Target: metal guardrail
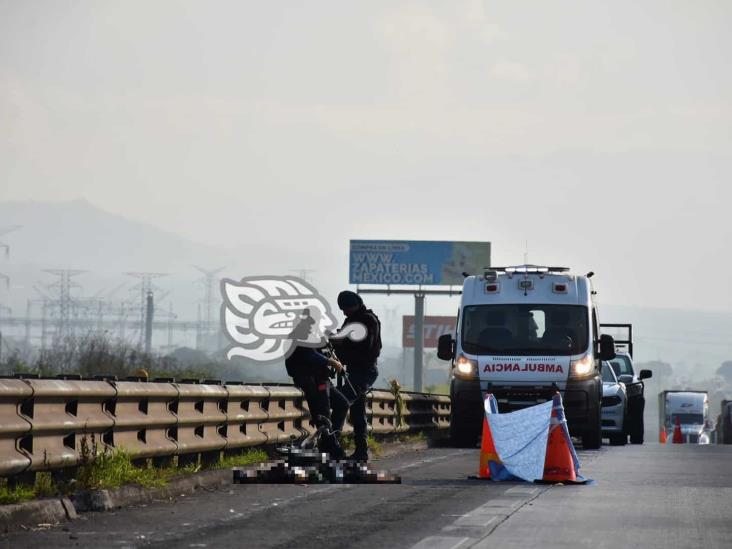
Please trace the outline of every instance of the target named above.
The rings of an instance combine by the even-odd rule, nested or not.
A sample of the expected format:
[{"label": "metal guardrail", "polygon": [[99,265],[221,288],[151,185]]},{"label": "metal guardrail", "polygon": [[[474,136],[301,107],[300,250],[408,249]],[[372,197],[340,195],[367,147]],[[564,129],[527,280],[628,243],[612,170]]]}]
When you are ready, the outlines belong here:
[{"label": "metal guardrail", "polygon": [[[27,473],[58,470],[78,465],[82,459],[82,445],[93,439],[100,450],[123,448],[135,459],[150,459],[168,460],[177,455],[179,464],[217,458],[224,451],[284,442],[312,431],[304,394],[294,386],[272,385],[240,385],[99,380],[25,379],[0,379],[0,476],[7,477]],[[402,408],[399,414],[396,398],[390,391],[374,390],[368,395],[367,412],[372,432],[378,434],[403,433],[449,428],[450,400],[447,396],[400,392]],[[352,427],[347,423],[344,433],[352,433]]]}]

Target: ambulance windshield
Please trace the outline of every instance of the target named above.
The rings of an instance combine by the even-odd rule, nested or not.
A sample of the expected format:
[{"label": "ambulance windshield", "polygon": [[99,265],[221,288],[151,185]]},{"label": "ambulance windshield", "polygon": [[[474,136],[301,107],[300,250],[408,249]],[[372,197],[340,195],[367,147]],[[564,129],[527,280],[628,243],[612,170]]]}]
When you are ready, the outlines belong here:
[{"label": "ambulance windshield", "polygon": [[472,354],[529,355],[543,355],[562,356],[582,354],[588,350],[588,311],[586,307],[577,305],[549,305],[503,304],[465,306],[461,321],[462,345],[464,352]]}]

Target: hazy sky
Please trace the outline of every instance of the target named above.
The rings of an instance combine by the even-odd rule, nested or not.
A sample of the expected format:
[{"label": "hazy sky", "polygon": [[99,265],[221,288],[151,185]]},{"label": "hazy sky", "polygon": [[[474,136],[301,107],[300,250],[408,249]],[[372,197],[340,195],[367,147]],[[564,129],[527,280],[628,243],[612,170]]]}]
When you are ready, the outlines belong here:
[{"label": "hazy sky", "polygon": [[732,311],[730,202],[732,91],[730,20],[732,4],[726,1],[587,1],[313,2],[0,1],[0,200],[64,200],[82,197],[108,211],[153,224],[202,242],[251,253],[252,270],[270,271],[272,266],[257,261],[257,250],[268,247],[292,256],[291,268],[312,267],[327,286],[343,284],[347,276],[348,238],[487,240],[494,242],[494,263],[519,263],[528,239],[529,260],[597,271],[605,303]]}]

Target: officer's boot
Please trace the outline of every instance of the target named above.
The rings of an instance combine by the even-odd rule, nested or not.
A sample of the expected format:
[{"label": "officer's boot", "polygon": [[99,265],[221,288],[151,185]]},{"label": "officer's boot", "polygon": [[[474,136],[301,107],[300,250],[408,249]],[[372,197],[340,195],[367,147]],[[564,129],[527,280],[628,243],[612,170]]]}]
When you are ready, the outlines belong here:
[{"label": "officer's boot", "polygon": [[333,432],[325,435],[321,438],[321,443],[320,450],[329,454],[329,457],[334,460],[341,460],[345,457],[345,453],[340,445],[337,432]]},{"label": "officer's boot", "polygon": [[348,459],[355,461],[364,462],[368,461],[368,449],[367,440],[366,436],[360,436],[355,438],[355,449],[354,453],[350,455]]},{"label": "officer's boot", "polygon": [[322,452],[328,453],[331,459],[338,460],[343,459],[345,453],[339,443],[339,433],[335,431],[332,431],[332,424],[330,419],[324,416],[320,415],[318,417],[318,424],[321,431],[318,442],[318,449]]}]

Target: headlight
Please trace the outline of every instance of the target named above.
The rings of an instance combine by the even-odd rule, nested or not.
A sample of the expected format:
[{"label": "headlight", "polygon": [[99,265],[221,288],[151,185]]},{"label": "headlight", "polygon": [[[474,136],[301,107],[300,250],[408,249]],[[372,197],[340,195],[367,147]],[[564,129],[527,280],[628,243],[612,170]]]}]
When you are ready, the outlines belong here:
[{"label": "headlight", "polygon": [[576,361],[571,364],[570,371],[570,377],[585,377],[593,371],[594,367],[594,360],[593,355],[589,354]]},{"label": "headlight", "polygon": [[478,369],[477,362],[468,358],[461,354],[456,359],[454,367],[454,376],[464,379],[475,379],[478,375]]}]

